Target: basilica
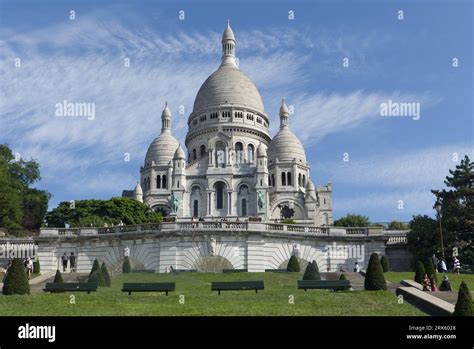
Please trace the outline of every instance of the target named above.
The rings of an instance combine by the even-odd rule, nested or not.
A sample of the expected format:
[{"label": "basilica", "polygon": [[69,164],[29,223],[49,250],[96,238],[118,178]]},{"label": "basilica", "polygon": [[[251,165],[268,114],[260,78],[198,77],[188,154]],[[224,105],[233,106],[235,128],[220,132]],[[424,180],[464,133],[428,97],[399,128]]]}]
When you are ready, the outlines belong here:
[{"label": "basilica", "polygon": [[195,219],[208,220],[214,219],[272,221],[292,220],[298,223],[320,226],[332,226],[332,192],[331,183],[316,188],[310,176],[310,165],[306,158],[305,149],[290,127],[291,119],[288,107],[283,99],[279,113],[280,127],[276,135],[272,137],[269,132],[270,118],[265,112],[263,101],[257,88],[250,78],[238,68],[236,61],[236,40],[229,22],[222,36],[222,55],[220,67],[207,78],[198,91],[188,122],[188,130],[185,140],[185,150],[172,134],[172,115],[170,106],[166,104],[161,116],[161,132],[150,144],[140,171],[140,180],[132,194],[135,199],[143,202],[166,217],[175,217],[178,221]]}]

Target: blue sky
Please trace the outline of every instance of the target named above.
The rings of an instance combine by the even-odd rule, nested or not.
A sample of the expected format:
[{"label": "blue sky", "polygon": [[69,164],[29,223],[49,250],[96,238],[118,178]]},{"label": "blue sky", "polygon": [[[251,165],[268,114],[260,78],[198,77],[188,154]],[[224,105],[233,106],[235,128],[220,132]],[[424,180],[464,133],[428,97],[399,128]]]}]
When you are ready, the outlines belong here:
[{"label": "blue sky", "polygon": [[[194,1],[2,1],[0,7],[0,143],[7,143],[24,158],[36,158],[41,165],[42,179],[38,186],[53,193],[51,208],[64,200],[120,196],[122,189],[132,189],[139,178],[139,170],[149,144],[160,131],[160,117],[165,101],[170,103],[174,115],[173,133],[183,145],[188,119],[199,86],[220,64],[220,38],[229,17],[236,36],[240,68],[251,77],[261,92],[274,135],[278,127],[278,109],[282,96],[295,108],[289,124],[305,146],[313,181],[318,185],[333,182],[333,205],[335,218],[350,212],[368,215],[372,221],[409,220],[413,214],[433,214],[431,188],[442,187],[444,178],[457,163],[455,154],[473,156],[473,37],[473,6],[471,1]],[[96,119],[55,117],[55,105],[63,100],[96,103]],[[421,116],[419,120],[408,117],[381,117],[380,104],[388,101],[421,103]],[[69,20],[69,10],[75,10],[76,20]],[[454,56],[460,61],[457,69],[451,65]],[[178,19],[179,10],[185,11],[185,21]],[[124,67],[123,58],[129,58],[132,66]],[[294,20],[287,19],[289,10],[294,10]],[[180,104],[186,109],[182,116],[177,112]],[[404,12],[404,20],[397,19],[399,9]],[[21,67],[15,67],[15,58],[21,58]],[[347,56],[350,67],[343,67],[343,60]],[[124,153],[130,153],[130,161],[124,161]],[[344,152],[349,154],[349,162],[343,161]]]}]

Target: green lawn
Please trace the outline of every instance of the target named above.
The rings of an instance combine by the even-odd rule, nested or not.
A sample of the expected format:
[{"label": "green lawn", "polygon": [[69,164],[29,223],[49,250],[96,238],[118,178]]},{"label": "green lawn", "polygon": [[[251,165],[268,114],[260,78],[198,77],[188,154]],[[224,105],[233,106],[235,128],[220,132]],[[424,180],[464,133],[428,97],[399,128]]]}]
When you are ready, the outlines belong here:
[{"label": "green lawn", "polygon": [[[151,315],[155,316],[168,315],[232,315],[251,316],[275,315],[298,316],[306,315],[319,316],[365,316],[369,315],[380,316],[394,315],[407,316],[420,316],[425,314],[408,304],[399,304],[396,296],[387,291],[355,291],[335,292],[323,290],[296,290],[296,281],[302,274],[258,273],[226,274],[194,273],[174,274],[126,274],[115,277],[111,288],[101,288],[96,292],[89,295],[80,293],[75,294],[75,304],[70,304],[70,293],[57,294],[35,293],[29,296],[0,296],[0,314],[7,316],[13,315],[26,316],[56,315],[75,316],[110,315]],[[123,282],[167,282],[176,281],[176,291],[167,296],[163,293],[135,293],[130,296],[120,291]],[[265,289],[257,294],[253,291],[234,291],[222,292],[220,296],[210,290],[210,281],[252,280],[263,279],[265,283]],[[295,304],[289,304],[289,295],[293,295]],[[179,303],[180,295],[184,296],[184,304]]]},{"label": "green lawn", "polygon": [[[474,274],[462,274],[448,273],[448,277],[454,292],[455,291],[458,291],[461,281],[464,280],[470,290],[470,291],[474,291]],[[413,280],[415,275],[415,272],[388,272],[383,275],[385,275],[385,279],[393,282],[398,283],[402,280],[406,279]],[[438,273],[438,287],[442,280],[442,274]]]}]

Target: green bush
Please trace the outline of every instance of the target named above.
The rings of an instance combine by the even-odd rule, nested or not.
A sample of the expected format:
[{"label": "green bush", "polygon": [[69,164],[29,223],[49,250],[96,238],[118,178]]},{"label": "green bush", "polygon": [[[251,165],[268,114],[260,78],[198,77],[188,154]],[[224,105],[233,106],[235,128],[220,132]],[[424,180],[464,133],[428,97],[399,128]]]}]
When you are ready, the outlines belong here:
[{"label": "green bush", "polygon": [[346,276],[344,275],[346,274],[341,273],[340,278],[339,276],[339,280],[347,280]]},{"label": "green bush", "polygon": [[103,262],[101,266],[101,271],[103,278],[104,282],[104,286],[106,287],[110,287],[111,285],[111,280],[110,275],[106,266],[104,262]]},{"label": "green bush", "polygon": [[131,267],[130,260],[128,256],[125,256],[122,268],[124,274],[125,273],[130,273]]},{"label": "green bush", "polygon": [[62,283],[64,282],[63,279],[62,275],[59,269],[56,272],[54,280],[54,283]]},{"label": "green bush", "polygon": [[300,266],[296,256],[294,255],[292,255],[289,260],[287,268],[288,273],[289,272],[299,272],[300,270]]},{"label": "green bush", "polygon": [[424,265],[425,271],[425,272],[428,276],[429,277],[434,276],[436,283],[438,283],[437,274],[435,271],[431,258],[427,258]]},{"label": "green bush", "polygon": [[97,285],[100,286],[104,286],[105,284],[104,277],[103,277],[99,263],[97,259],[95,259],[93,265],[93,266],[89,275],[88,282],[91,282],[99,284]]},{"label": "green bush", "polygon": [[414,281],[415,281],[420,284],[424,283],[423,282],[423,277],[425,273],[425,269],[422,262],[421,261],[417,261],[415,267],[415,274]]},{"label": "green bush", "polygon": [[89,276],[92,276],[93,273],[99,270],[100,270],[100,266],[98,261],[96,258],[93,263],[92,269],[91,270]]},{"label": "green bush", "polygon": [[381,262],[382,269],[384,273],[388,272],[390,268],[389,263],[388,257],[384,255],[381,258],[380,262]]},{"label": "green bush", "polygon": [[40,274],[41,270],[40,269],[40,263],[38,258],[34,263],[33,261],[33,273],[36,274]]},{"label": "green bush", "polygon": [[380,263],[380,260],[377,253],[372,253],[370,258],[365,277],[364,286],[366,290],[386,290],[386,282],[383,274],[382,267]]},{"label": "green bush", "polygon": [[19,258],[15,258],[12,263],[12,264],[8,270],[7,275],[4,281],[2,292],[5,295],[12,295],[17,294],[19,295],[30,294],[30,288],[26,272],[24,266],[23,261]]},{"label": "green bush", "polygon": [[321,280],[321,277],[319,273],[319,269],[317,265],[316,261],[313,260],[313,262],[308,264],[305,270],[304,277],[303,275],[303,280]]},{"label": "green bush", "polygon": [[453,314],[453,315],[458,316],[474,316],[474,311],[473,307],[472,298],[469,290],[468,287],[464,281],[462,281],[462,282],[459,289],[457,303],[456,301],[455,310]]}]

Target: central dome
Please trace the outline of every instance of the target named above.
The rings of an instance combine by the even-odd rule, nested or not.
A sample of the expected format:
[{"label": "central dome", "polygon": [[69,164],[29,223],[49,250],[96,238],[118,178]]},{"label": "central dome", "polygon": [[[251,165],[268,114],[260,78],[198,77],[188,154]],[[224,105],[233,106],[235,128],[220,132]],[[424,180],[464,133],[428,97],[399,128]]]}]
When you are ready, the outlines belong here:
[{"label": "central dome", "polygon": [[262,99],[256,87],[250,78],[236,67],[232,65],[221,65],[202,85],[197,94],[194,104],[193,113],[198,113],[209,108],[227,104],[251,108],[264,113],[264,108]]}]

